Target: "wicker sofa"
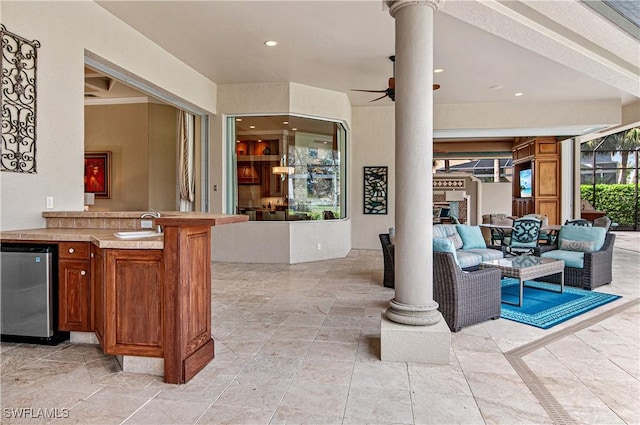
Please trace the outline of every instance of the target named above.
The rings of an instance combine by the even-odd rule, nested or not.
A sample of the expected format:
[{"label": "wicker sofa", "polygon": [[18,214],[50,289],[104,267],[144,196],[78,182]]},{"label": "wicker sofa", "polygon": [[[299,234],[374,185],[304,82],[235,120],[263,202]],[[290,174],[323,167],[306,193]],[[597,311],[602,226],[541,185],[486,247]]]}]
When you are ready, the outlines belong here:
[{"label": "wicker sofa", "polygon": [[448,239],[452,241],[456,250],[457,261],[461,268],[466,271],[478,270],[480,262],[503,258],[504,255],[500,246],[491,245],[487,245],[484,240],[481,229],[477,226],[456,225],[446,224],[433,225],[433,238]]},{"label": "wicker sofa", "polygon": [[[483,247],[471,248],[464,248],[463,237],[459,234],[457,226],[464,226],[463,229],[469,228],[473,226],[441,224],[433,226],[434,232],[434,238],[452,239],[458,239],[457,246],[455,259],[457,265],[465,271],[474,271],[479,269],[479,264],[484,261],[502,258],[504,256],[500,246],[488,245],[484,244]],[[379,234],[383,257],[384,270],[383,279],[383,286],[391,288],[395,288],[394,279],[394,262],[395,250],[388,233]],[[478,235],[482,236],[480,230],[475,225]]]},{"label": "wicker sofa", "polygon": [[483,269],[465,273],[457,264],[452,253],[446,252],[433,252],[434,264],[433,270],[434,300],[438,303],[438,307],[451,331],[457,332],[463,327],[490,319],[499,319],[501,312],[501,273],[499,269]]},{"label": "wicker sofa", "polygon": [[[615,234],[607,232],[605,228],[573,226],[562,226],[555,244],[544,248],[541,257],[560,259],[565,260],[564,281],[565,285],[591,290],[597,287],[612,283],[612,270],[613,248],[615,240]],[[589,234],[596,243],[592,252],[584,252],[571,249],[560,249],[563,245],[563,241],[579,239],[584,241],[589,239]],[[545,281],[559,283],[560,275],[555,275],[544,278]],[[598,238],[603,239],[601,247],[597,241]]]}]

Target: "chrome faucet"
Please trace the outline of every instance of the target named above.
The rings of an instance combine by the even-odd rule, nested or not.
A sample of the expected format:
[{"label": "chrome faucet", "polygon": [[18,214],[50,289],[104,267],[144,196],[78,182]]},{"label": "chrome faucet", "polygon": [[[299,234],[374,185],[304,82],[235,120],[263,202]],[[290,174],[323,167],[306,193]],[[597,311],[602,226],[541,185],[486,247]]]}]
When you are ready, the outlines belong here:
[{"label": "chrome faucet", "polygon": [[[149,218],[153,218],[155,219],[160,218],[161,215],[159,211],[157,211],[152,208],[151,209],[152,212],[147,212],[142,214],[140,218],[142,219]],[[156,232],[158,233],[162,233],[162,228],[160,225],[156,225]]]}]

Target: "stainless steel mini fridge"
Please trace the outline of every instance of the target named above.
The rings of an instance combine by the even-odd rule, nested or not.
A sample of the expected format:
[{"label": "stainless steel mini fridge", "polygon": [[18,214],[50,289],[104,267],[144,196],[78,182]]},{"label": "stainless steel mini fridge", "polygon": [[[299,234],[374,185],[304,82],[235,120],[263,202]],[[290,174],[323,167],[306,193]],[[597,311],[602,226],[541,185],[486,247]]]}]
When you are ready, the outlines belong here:
[{"label": "stainless steel mini fridge", "polygon": [[56,343],[57,328],[56,266],[56,250],[54,246],[21,244],[2,244],[0,248],[0,302],[1,312],[0,332],[3,340],[22,340],[28,342]]}]

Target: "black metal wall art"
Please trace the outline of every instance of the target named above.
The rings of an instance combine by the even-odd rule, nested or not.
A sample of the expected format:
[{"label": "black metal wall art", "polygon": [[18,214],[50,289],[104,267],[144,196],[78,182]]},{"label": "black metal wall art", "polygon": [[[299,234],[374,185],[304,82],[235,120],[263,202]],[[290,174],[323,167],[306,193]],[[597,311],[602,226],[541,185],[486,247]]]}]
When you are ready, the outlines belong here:
[{"label": "black metal wall art", "polygon": [[2,143],[0,147],[0,170],[24,173],[36,173],[36,77],[37,49],[41,44],[36,40],[30,41],[6,30],[5,25],[0,25],[0,35],[2,43],[1,85]]},{"label": "black metal wall art", "polygon": [[388,182],[388,167],[384,166],[364,166],[364,214],[387,214],[388,212],[387,204]]}]

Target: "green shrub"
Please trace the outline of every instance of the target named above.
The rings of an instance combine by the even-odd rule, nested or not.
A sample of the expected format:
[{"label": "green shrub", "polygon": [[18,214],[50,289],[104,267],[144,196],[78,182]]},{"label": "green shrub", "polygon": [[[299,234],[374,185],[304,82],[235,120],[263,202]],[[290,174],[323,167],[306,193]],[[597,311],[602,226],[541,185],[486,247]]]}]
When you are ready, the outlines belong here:
[{"label": "green shrub", "polygon": [[[612,221],[622,226],[633,226],[636,219],[635,214],[636,210],[640,208],[640,200],[636,198],[637,186],[633,184],[596,184],[594,194],[594,186],[589,184],[580,186],[581,199],[586,199],[593,205],[596,210],[605,211]],[[636,204],[634,208],[634,199]]]}]

